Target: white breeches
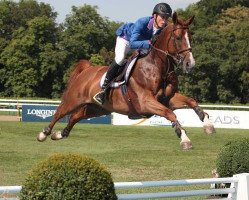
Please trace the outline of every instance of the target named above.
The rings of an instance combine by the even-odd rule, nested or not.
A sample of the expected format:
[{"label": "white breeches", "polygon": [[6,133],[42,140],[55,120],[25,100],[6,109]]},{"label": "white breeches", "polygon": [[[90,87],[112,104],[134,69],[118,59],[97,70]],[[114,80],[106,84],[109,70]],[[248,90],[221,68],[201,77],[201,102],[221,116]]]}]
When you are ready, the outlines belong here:
[{"label": "white breeches", "polygon": [[115,53],[115,61],[118,65],[122,66],[127,54],[131,50],[129,46],[129,41],[128,41],[123,38],[118,36],[116,40]]}]

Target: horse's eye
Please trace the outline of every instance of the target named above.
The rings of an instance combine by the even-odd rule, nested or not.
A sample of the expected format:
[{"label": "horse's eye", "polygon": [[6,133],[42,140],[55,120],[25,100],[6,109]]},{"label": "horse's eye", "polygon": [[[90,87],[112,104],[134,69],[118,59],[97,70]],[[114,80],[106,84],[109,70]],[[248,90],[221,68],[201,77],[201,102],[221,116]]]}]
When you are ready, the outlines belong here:
[{"label": "horse's eye", "polygon": [[176,40],[181,40],[181,37],[180,36],[176,36]]}]

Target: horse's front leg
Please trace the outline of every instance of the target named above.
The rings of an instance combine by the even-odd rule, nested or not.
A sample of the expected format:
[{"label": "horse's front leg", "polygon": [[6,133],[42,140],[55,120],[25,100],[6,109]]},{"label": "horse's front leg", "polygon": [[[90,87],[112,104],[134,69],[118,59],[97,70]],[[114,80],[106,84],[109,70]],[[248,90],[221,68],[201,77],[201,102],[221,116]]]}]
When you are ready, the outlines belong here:
[{"label": "horse's front leg", "polygon": [[176,116],[173,111],[169,109],[152,97],[153,98],[150,98],[146,97],[146,102],[143,102],[143,112],[152,113],[159,116],[164,117],[172,123],[172,127],[174,127],[177,135],[181,140],[180,144],[183,150],[188,150],[193,148],[192,144],[190,140],[187,135],[186,130],[183,129],[178,121]]},{"label": "horse's front leg", "polygon": [[199,117],[202,122],[203,120],[203,129],[205,133],[210,134],[214,134],[216,132],[214,126],[210,120],[209,117],[209,115],[205,112],[203,110],[200,106],[197,106],[193,108],[193,109]]},{"label": "horse's front leg", "polygon": [[183,150],[188,150],[193,148],[192,143],[188,137],[185,129],[183,129],[178,121],[172,123],[172,127],[176,128],[175,129],[175,131],[177,135],[181,140],[180,144]]},{"label": "horse's front leg", "polygon": [[173,97],[170,99],[169,104],[173,111],[174,110],[180,108],[186,107],[187,106],[193,109],[198,116],[200,120],[204,122],[203,125],[204,132],[208,134],[212,134],[215,133],[215,129],[212,123],[209,119],[209,115],[205,112],[203,110],[194,99],[183,95],[177,92],[178,93],[175,93]]}]

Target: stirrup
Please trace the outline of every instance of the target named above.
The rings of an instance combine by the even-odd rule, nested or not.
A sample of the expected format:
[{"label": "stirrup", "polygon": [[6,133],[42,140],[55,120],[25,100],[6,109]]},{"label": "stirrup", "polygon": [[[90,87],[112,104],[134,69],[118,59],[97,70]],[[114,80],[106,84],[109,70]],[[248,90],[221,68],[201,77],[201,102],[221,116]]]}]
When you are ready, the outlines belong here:
[{"label": "stirrup", "polygon": [[104,90],[102,90],[96,94],[93,98],[94,101],[100,105],[103,105],[105,101],[106,96],[105,98],[106,95]]}]

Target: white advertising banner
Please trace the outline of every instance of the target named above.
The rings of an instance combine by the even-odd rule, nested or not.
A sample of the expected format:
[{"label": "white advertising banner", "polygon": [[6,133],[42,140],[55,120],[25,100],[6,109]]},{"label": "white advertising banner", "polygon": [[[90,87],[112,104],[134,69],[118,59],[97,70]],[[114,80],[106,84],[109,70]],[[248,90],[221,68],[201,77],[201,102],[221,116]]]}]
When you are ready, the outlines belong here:
[{"label": "white advertising banner", "polygon": [[[210,120],[214,125],[215,128],[230,128],[245,129],[249,129],[249,111],[245,111],[217,110],[205,110],[209,115]],[[113,122],[112,120],[113,125],[157,125],[168,126],[172,123],[164,118],[157,116],[152,116],[151,118],[147,119],[130,120],[127,116],[115,113],[113,113]],[[182,126],[189,127],[202,127],[203,123],[192,109],[180,109],[173,112],[176,114],[178,120],[181,124]]]}]

